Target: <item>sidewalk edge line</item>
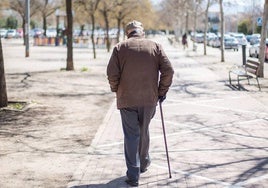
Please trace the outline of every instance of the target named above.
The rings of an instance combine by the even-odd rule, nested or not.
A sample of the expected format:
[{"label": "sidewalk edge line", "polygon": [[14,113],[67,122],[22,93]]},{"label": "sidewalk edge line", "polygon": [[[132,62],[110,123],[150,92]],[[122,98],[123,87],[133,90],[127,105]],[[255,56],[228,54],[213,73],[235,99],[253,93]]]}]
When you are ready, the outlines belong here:
[{"label": "sidewalk edge line", "polygon": [[103,120],[103,121],[99,127],[88,149],[87,155],[84,156],[84,160],[79,164],[77,169],[75,171],[72,176],[72,180],[69,182],[68,183],[66,187],[70,188],[73,187],[77,186],[84,175],[84,168],[85,170],[87,166],[90,161],[91,156],[89,155],[88,154],[94,150],[94,148],[93,146],[97,144],[103,132],[108,124],[109,120],[111,117],[114,111],[114,109],[116,105],[115,99],[110,106],[109,110],[107,111],[106,115]]}]

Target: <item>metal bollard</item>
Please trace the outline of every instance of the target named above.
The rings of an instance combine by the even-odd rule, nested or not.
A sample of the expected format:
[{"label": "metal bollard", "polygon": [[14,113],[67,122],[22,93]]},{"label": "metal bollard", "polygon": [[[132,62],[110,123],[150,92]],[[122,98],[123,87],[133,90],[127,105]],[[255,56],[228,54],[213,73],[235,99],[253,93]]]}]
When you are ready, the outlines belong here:
[{"label": "metal bollard", "polygon": [[246,63],[246,46],[244,43],[242,46],[242,55],[243,65],[247,64]]}]

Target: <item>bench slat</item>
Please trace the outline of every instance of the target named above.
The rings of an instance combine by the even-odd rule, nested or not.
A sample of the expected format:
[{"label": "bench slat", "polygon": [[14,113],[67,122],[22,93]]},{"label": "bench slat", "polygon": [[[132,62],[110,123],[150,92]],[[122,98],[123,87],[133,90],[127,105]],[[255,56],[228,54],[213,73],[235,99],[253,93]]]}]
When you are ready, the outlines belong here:
[{"label": "bench slat", "polygon": [[242,75],[246,75],[246,71],[244,70],[238,69],[234,69],[236,70],[231,70],[231,72],[233,72],[235,74],[242,76]]},{"label": "bench slat", "polygon": [[257,69],[259,68],[257,66],[249,65],[251,64],[247,64],[245,65],[246,69],[258,70]]},{"label": "bench slat", "polygon": [[248,58],[247,63],[251,64],[250,63],[255,65],[258,66],[259,66],[259,62],[258,61],[254,61],[254,60],[249,59]]},{"label": "bench slat", "polygon": [[257,65],[253,63],[249,63],[247,62],[245,66],[249,66],[258,68],[259,66],[259,64]]},{"label": "bench slat", "polygon": [[247,74],[248,72],[257,76],[257,70],[253,69],[247,69]]}]

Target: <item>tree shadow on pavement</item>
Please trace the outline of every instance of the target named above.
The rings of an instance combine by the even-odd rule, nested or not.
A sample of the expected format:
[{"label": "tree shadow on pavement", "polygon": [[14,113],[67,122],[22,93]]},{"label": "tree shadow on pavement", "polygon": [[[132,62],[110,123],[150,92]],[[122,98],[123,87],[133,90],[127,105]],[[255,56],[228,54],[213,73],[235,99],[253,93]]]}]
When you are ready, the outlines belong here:
[{"label": "tree shadow on pavement", "polygon": [[267,157],[263,158],[259,158],[253,159],[251,160],[256,161],[256,165],[241,173],[233,183],[234,185],[241,182],[248,180],[253,177],[257,176],[258,177],[257,175],[261,175],[260,174],[262,171],[265,175],[265,173],[267,169],[268,162],[268,158]]},{"label": "tree shadow on pavement", "polygon": [[[236,176],[233,177],[233,180],[230,180],[226,179],[226,177],[222,179],[218,180],[220,181],[227,182],[229,181],[230,185],[237,186],[241,184],[242,186],[244,182],[251,179],[252,178],[257,178],[266,174],[267,170],[268,158],[266,157],[260,157],[258,158],[253,158],[240,160],[227,162],[218,164],[212,164],[214,165],[208,164],[202,165],[192,169],[188,170],[189,175],[188,173],[186,176],[190,176],[189,177],[202,171],[214,168],[224,167],[235,164],[242,164],[245,162],[254,162],[257,164],[253,166],[242,172]],[[210,182],[211,184],[216,183],[214,182]],[[225,168],[228,169],[228,168],[229,167]]]}]

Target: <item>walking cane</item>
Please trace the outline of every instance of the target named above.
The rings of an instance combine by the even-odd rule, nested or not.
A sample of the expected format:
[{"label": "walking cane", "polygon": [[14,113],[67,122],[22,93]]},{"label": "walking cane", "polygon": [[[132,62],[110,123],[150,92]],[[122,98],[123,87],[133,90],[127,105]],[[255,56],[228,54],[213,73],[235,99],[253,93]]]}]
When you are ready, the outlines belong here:
[{"label": "walking cane", "polygon": [[169,158],[167,144],[165,130],[164,121],[162,107],[162,102],[159,102],[160,110],[162,125],[164,138],[166,153],[168,165],[169,173],[169,178],[172,178],[171,173]]}]

